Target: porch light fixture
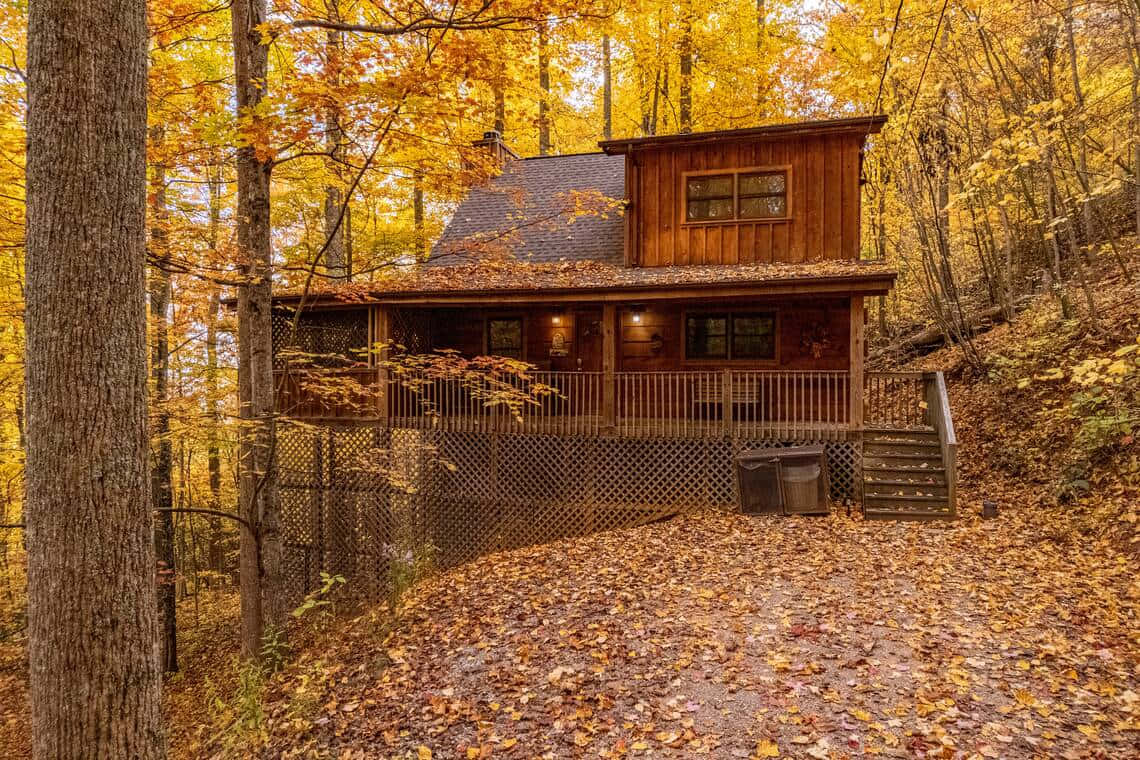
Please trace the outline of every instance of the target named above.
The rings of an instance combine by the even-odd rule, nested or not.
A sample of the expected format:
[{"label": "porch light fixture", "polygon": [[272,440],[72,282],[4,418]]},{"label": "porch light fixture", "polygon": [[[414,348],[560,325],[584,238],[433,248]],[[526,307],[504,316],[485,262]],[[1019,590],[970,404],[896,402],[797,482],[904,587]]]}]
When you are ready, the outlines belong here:
[{"label": "porch light fixture", "polygon": [[553,314],[551,320],[553,325],[558,326],[562,324],[562,318],[560,314]]},{"label": "porch light fixture", "polygon": [[642,315],[643,307],[639,305],[631,306],[631,321],[635,324],[640,324],[642,320]]}]

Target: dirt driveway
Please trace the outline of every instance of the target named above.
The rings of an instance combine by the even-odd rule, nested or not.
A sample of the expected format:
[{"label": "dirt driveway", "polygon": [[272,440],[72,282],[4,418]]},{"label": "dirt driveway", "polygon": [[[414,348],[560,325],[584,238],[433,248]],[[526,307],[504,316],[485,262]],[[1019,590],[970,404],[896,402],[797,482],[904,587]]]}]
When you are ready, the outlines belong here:
[{"label": "dirt driveway", "polygon": [[1140,757],[1140,593],[1134,563],[1100,545],[1014,514],[992,522],[962,521],[949,525],[865,522],[845,517],[784,519],[713,516],[690,518],[488,557],[437,578],[415,592],[394,632],[367,615],[349,624],[338,644],[299,665],[279,693],[270,725],[272,756],[316,750],[337,757],[677,757],[704,754],[714,757]]}]

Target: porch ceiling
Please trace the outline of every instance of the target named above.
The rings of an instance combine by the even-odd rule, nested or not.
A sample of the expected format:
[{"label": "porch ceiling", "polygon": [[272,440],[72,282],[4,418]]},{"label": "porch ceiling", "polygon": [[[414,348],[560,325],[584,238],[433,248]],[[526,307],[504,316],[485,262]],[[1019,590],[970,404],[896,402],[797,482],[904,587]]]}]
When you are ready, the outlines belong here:
[{"label": "porch ceiling", "polygon": [[303,300],[308,305],[410,304],[545,303],[552,301],[618,302],[780,295],[882,295],[889,291],[898,273],[883,264],[848,261],[829,261],[794,264],[749,264],[631,268],[586,261],[537,263],[487,262],[477,265],[429,268],[400,274],[372,283],[339,284],[334,288],[279,293],[274,299],[285,305]]}]

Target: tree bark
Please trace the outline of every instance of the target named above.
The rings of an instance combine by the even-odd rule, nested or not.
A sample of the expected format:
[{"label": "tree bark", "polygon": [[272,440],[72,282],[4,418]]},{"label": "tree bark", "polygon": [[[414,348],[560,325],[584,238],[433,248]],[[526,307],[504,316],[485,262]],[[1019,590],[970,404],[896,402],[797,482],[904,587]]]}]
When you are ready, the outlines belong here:
[{"label": "tree bark", "polygon": [[[152,254],[156,262],[151,272],[149,300],[152,337],[150,367],[154,398],[154,411],[152,431],[151,490],[153,510],[169,510],[172,506],[172,474],[173,460],[168,403],[169,356],[168,319],[171,290],[170,276],[165,268],[169,259],[167,241],[166,166],[160,157],[153,166],[150,196],[153,222],[150,235]],[[175,583],[176,576],[173,517],[170,511],[158,511],[154,536],[155,548],[158,565],[158,605],[160,616],[160,658],[164,672],[178,671]],[[164,137],[164,127],[157,125],[151,129],[152,146],[161,154]]]},{"label": "tree bark", "polygon": [[[341,207],[344,202],[342,173],[341,168],[345,150],[340,110],[335,101],[330,101],[325,110],[325,139],[328,156],[328,180],[325,187],[323,215],[325,240],[329,241],[325,253],[325,266],[329,277],[336,279],[347,279],[348,274],[345,241],[345,225],[341,220]],[[340,70],[343,51],[343,31],[329,29],[326,34],[325,55],[325,76],[330,92],[335,92],[340,84]],[[340,21],[339,5],[338,0],[326,0],[326,9],[331,20]]]},{"label": "tree bark", "polygon": [[145,276],[146,231],[147,47],[146,6],[141,0],[39,0],[29,5],[27,154],[26,307],[28,630],[32,749],[33,758],[161,758],[165,756],[160,710],[161,673],[156,650],[155,559],[147,461],[148,449]]},{"label": "tree bark", "polygon": [[612,71],[611,40],[608,34],[603,36],[602,41],[603,69],[603,138],[607,140],[612,139]]},{"label": "tree bark", "polygon": [[[221,433],[221,416],[219,406],[218,367],[218,327],[220,308],[220,292],[216,286],[210,294],[208,305],[206,341],[206,395],[210,430],[207,448],[208,485],[210,492],[210,509],[221,510],[221,453],[219,440]],[[216,254],[220,221],[222,184],[221,165],[209,167],[209,212],[208,243],[211,254]],[[208,522],[210,529],[208,540],[208,566],[214,573],[222,573],[224,569],[223,526],[220,518],[211,517]]]},{"label": "tree bark", "polygon": [[[280,571],[281,550],[276,498],[274,392],[272,359],[270,207],[270,162],[260,159],[252,145],[237,149],[237,202],[236,235],[243,285],[238,288],[239,398],[242,428],[239,456],[239,511],[249,525],[241,534],[240,559],[242,654],[250,658],[259,657],[267,626],[281,631],[285,614]],[[256,119],[255,109],[265,95],[269,51],[257,27],[266,21],[266,0],[236,0],[231,4],[236,98],[239,117]]]},{"label": "tree bark", "polygon": [[692,76],[693,54],[692,25],[692,9],[690,0],[685,0],[681,7],[682,17],[681,21],[682,33],[679,48],[680,87],[679,100],[679,132],[684,133],[691,133],[693,125],[692,118]]},{"label": "tree bark", "polygon": [[545,156],[549,154],[551,149],[549,105],[550,95],[549,52],[547,38],[547,26],[544,20],[538,27],[538,59],[540,95],[538,124],[539,130],[539,154]]},{"label": "tree bark", "polygon": [[416,168],[413,172],[413,203],[414,243],[416,255],[421,258],[426,258],[428,253],[426,244],[424,195],[423,184],[423,171]]}]

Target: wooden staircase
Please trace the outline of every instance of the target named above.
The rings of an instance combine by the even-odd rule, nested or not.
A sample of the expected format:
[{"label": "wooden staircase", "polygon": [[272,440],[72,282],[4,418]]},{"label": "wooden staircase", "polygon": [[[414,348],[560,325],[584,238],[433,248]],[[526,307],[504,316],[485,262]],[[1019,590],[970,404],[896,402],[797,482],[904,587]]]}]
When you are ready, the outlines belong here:
[{"label": "wooden staircase", "polygon": [[956,513],[956,439],[944,378],[941,372],[925,373],[873,373],[865,395],[865,422],[863,430],[863,495],[864,513],[867,518],[928,520],[933,519],[953,519]]},{"label": "wooden staircase", "polygon": [[864,486],[864,511],[867,518],[908,519],[933,519],[954,517],[949,498],[950,487],[943,461],[943,454],[937,431],[930,426],[906,430],[869,428],[865,431],[863,452]]}]

